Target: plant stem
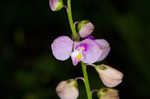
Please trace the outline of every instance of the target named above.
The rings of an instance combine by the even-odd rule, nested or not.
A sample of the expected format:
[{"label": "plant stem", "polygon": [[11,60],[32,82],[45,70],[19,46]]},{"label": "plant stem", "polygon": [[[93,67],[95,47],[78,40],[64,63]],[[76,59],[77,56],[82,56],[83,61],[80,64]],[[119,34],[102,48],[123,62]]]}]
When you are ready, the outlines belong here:
[{"label": "plant stem", "polygon": [[88,76],[86,68],[86,65],[82,62],[81,61],[83,76],[84,74],[84,83],[86,88],[86,92],[88,97],[88,99],[92,99],[92,95],[91,95],[89,83]]},{"label": "plant stem", "polygon": [[74,25],[72,17],[71,4],[71,0],[68,0],[67,3],[67,7],[68,5],[67,9],[67,13],[70,26],[70,27],[72,31],[73,36],[75,40],[78,40],[78,36],[75,28]]},{"label": "plant stem", "polygon": [[[74,26],[72,17],[71,4],[71,0],[68,0],[67,3],[67,7],[68,5],[67,9],[67,13],[70,26],[70,27],[72,31],[73,36],[75,40],[79,40],[76,30]],[[86,94],[87,92],[88,99],[92,99],[92,95],[91,97],[89,82],[87,72],[85,64],[82,62],[81,61],[83,76],[84,74],[84,82],[86,89]]]}]

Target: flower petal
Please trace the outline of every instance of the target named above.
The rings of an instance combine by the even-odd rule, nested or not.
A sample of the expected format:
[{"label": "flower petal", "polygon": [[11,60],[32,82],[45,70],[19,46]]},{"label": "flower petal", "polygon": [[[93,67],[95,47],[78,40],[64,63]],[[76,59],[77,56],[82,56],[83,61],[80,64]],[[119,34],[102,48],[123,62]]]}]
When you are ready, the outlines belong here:
[{"label": "flower petal", "polygon": [[94,36],[90,35],[84,38],[87,39],[95,40]]},{"label": "flower petal", "polygon": [[49,5],[52,11],[58,11],[62,9],[63,7],[63,1],[61,0],[49,0]]},{"label": "flower petal", "polygon": [[57,2],[59,1],[57,0],[49,0],[49,5],[52,11],[55,11]]},{"label": "flower petal", "polygon": [[97,44],[94,40],[88,39],[86,39],[80,42],[75,42],[74,44],[74,48],[79,47],[80,47],[80,44],[82,48],[82,45],[87,45],[84,52],[83,51],[84,58],[80,61],[84,61],[82,62],[90,64],[96,62],[100,56],[101,56],[102,52]]},{"label": "flower petal", "polygon": [[119,79],[119,80],[123,78],[123,73],[116,69],[111,67],[111,66],[106,65],[102,64],[101,66],[105,66],[103,67],[108,68],[102,72],[105,72],[105,75],[110,77],[114,79]]},{"label": "flower petal", "polygon": [[57,38],[56,38],[51,45],[52,50],[53,54],[54,55],[56,59],[63,61],[69,58],[72,51],[72,49],[73,41],[67,36],[61,36]]},{"label": "flower petal", "polygon": [[95,67],[99,75],[99,76],[101,79],[104,85],[108,87],[114,87],[118,85],[122,82],[123,77],[123,73],[122,73],[119,71],[109,66],[105,65],[100,65]]},{"label": "flower petal", "polygon": [[98,92],[97,94],[99,99],[119,99],[119,94],[118,90],[111,88],[101,88]]},{"label": "flower petal", "polygon": [[105,86],[110,87],[110,88],[115,87],[121,83],[122,81],[122,79],[113,79],[110,77],[105,76],[107,75],[100,74],[101,79]]},{"label": "flower petal", "polygon": [[95,40],[99,47],[102,51],[102,53],[98,60],[97,61],[97,62],[100,61],[104,60],[108,55],[110,51],[110,47],[108,42],[106,40],[102,39],[97,39]]}]

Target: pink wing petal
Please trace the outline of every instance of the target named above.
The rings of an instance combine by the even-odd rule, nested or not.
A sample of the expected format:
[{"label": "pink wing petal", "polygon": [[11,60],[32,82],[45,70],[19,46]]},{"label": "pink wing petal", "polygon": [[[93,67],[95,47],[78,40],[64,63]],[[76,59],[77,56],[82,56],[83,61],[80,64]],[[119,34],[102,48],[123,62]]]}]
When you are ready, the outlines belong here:
[{"label": "pink wing petal", "polygon": [[57,38],[56,38],[51,45],[53,55],[54,55],[56,59],[63,61],[68,59],[69,58],[72,51],[72,49],[73,41],[67,36],[61,36]]},{"label": "pink wing petal", "polygon": [[59,1],[57,0],[49,0],[49,5],[52,11],[55,11],[57,2]]},{"label": "pink wing petal", "polygon": [[98,60],[96,61],[101,61],[105,59],[108,55],[110,51],[110,47],[108,42],[106,40],[102,39],[99,39],[95,40],[102,52],[102,53]]}]

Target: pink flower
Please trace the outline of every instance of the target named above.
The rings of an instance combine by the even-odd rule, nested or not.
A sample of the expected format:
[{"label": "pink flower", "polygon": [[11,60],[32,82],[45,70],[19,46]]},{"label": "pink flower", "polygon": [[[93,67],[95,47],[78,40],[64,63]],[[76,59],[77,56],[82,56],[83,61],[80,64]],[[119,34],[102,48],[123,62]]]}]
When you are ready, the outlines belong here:
[{"label": "pink flower", "polygon": [[77,86],[78,86],[77,81],[73,79],[68,79],[70,80],[62,81],[57,85],[56,90],[56,91],[58,95],[61,99],[77,99],[78,95],[79,97],[79,92]]},{"label": "pink flower", "polygon": [[99,66],[95,66],[96,71],[98,72],[99,76],[104,84],[105,86],[110,87],[114,87],[118,85],[122,82],[123,77],[123,73],[122,73],[119,71],[109,66],[105,65],[97,65]]},{"label": "pink flower", "polygon": [[63,61],[68,59],[71,55],[71,58],[73,62],[74,65],[76,65],[81,61],[85,63],[90,64],[100,61],[102,61],[108,54],[110,50],[110,48],[108,42],[102,39],[93,40],[88,38],[81,41],[73,41],[67,36],[61,36],[57,38],[56,38],[51,45],[52,50],[53,54],[54,55],[56,59]]}]

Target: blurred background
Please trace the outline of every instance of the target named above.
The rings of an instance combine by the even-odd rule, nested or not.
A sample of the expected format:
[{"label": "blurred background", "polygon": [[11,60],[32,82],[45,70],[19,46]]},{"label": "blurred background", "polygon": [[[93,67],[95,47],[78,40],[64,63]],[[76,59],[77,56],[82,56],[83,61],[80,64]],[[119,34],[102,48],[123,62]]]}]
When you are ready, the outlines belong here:
[{"label": "blurred background", "polygon": [[[55,38],[61,35],[67,35],[71,37],[71,33],[68,22],[66,14],[65,9],[58,12],[53,12],[49,9],[49,5],[48,0],[0,0],[0,51],[0,88],[1,92],[0,95],[0,99],[59,99],[55,91],[55,87],[60,81],[81,76],[82,76],[81,67],[80,65],[76,67],[72,66],[71,60],[70,59],[66,61],[62,62],[55,59],[52,54],[50,47],[50,45]],[[88,19],[93,22],[95,26],[95,30],[93,34],[96,38],[103,38],[109,41],[111,47],[111,51],[108,57],[102,62],[97,64],[104,63],[110,65],[118,69],[124,73],[124,81],[116,88],[119,89],[121,99],[149,99],[150,97],[149,91],[150,85],[150,37],[150,11],[149,0],[81,0],[72,0],[73,17],[75,21],[79,20]],[[102,87],[102,85],[95,70],[88,66],[88,71],[91,87],[93,89]],[[79,86],[80,94],[79,99],[85,99],[86,95],[84,85],[82,81],[79,81]],[[92,99],[97,99],[95,93]]]}]

